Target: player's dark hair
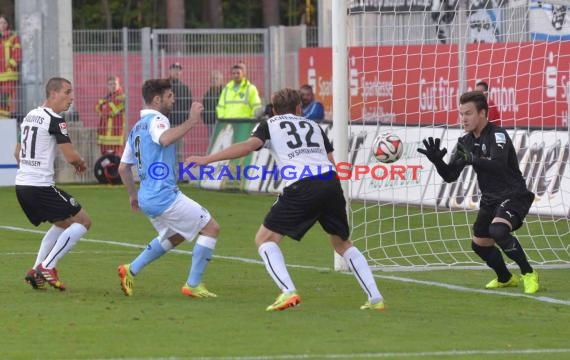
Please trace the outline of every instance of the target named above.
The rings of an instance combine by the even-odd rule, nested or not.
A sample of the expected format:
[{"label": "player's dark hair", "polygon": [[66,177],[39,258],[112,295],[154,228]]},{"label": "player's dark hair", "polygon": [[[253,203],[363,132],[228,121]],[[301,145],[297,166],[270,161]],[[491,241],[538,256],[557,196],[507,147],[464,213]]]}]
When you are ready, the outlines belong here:
[{"label": "player's dark hair", "polygon": [[479,81],[481,82],[476,83],[476,87],[479,86],[483,87],[485,92],[487,92],[489,88],[488,83],[484,81]]},{"label": "player's dark hair", "polygon": [[240,68],[244,71],[245,74],[246,70],[246,64],[244,60],[239,60],[234,66],[234,67],[236,66]]},{"label": "player's dark hair", "polygon": [[300,90],[309,90],[312,94],[313,90],[313,89],[311,85],[307,84],[303,84],[300,88]]},{"label": "player's dark hair", "polygon": [[158,96],[162,97],[165,91],[171,89],[172,87],[171,83],[169,79],[149,79],[143,84],[142,89],[142,95],[146,105],[148,105],[152,103],[154,97],[158,95]]},{"label": "player's dark hair", "polygon": [[274,113],[278,115],[290,113],[295,115],[296,113],[297,106],[301,103],[301,99],[298,91],[294,89],[289,88],[285,88],[276,92],[272,95],[272,99],[273,109]]},{"label": "player's dark hair", "polygon": [[52,92],[56,92],[60,91],[63,87],[63,84],[66,83],[71,85],[70,81],[64,78],[58,77],[53,77],[48,80],[48,81],[45,88],[46,94],[46,99],[49,98],[49,97]]},{"label": "player's dark hair", "polygon": [[10,30],[12,30],[12,22],[10,18],[5,14],[4,13],[0,13],[0,18],[5,18],[3,19],[7,22],[8,26],[7,29]]},{"label": "player's dark hair", "polygon": [[488,114],[488,106],[487,99],[483,92],[479,91],[471,91],[465,93],[461,95],[460,100],[459,100],[461,105],[471,102],[476,106],[477,112],[484,110],[486,115]]}]

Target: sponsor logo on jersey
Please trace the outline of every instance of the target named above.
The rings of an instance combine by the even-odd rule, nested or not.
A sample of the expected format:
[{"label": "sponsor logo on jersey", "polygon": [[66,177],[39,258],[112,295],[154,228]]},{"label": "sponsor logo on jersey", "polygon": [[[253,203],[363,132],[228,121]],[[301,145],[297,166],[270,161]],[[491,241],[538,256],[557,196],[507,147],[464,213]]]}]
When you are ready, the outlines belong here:
[{"label": "sponsor logo on jersey", "polygon": [[59,127],[62,134],[67,136],[68,135],[67,126],[66,122],[61,122],[60,124],[59,122]]},{"label": "sponsor logo on jersey", "polygon": [[20,164],[34,167],[41,167],[41,161],[30,160],[26,159],[21,159],[20,162]]},{"label": "sponsor logo on jersey", "polygon": [[505,144],[506,142],[506,138],[505,134],[501,133],[495,133],[495,140],[497,144]]}]

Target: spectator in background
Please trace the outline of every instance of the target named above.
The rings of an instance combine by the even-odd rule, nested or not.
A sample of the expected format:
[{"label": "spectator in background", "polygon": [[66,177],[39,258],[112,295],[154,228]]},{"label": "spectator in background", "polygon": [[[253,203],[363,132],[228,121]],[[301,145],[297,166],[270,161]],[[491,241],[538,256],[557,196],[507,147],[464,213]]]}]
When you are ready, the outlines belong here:
[{"label": "spectator in background", "polygon": [[218,102],[216,110],[218,119],[230,120],[243,119],[253,119],[260,115],[263,110],[261,107],[261,102],[258,91],[255,85],[245,78],[243,67],[237,64],[232,67],[232,79],[223,89]]},{"label": "spectator in background", "polygon": [[107,77],[107,94],[99,100],[96,106],[96,111],[99,115],[100,119],[99,123],[97,139],[102,155],[111,154],[121,155],[125,139],[124,134],[127,126],[125,112],[125,96],[118,76],[112,75]]},{"label": "spectator in background", "polygon": [[211,142],[213,133],[217,119],[216,112],[216,107],[218,103],[220,95],[224,86],[223,85],[223,77],[221,72],[217,70],[213,70],[210,75],[210,86],[206,93],[204,94],[203,99],[204,112],[203,113],[203,121],[206,125],[208,130],[208,135]]},{"label": "spectator in background", "polygon": [[476,85],[475,91],[482,91],[487,99],[488,107],[488,121],[498,126],[501,126],[501,115],[499,111],[497,106],[492,99],[490,99],[488,95],[488,91],[489,87],[487,83],[483,81],[479,81]]},{"label": "spectator in background", "polygon": [[266,120],[274,116],[273,105],[274,104],[270,103],[265,106],[265,107],[263,115],[261,119],[262,120]]},{"label": "spectator in background", "polygon": [[237,60],[239,61],[235,64],[241,67],[243,71],[243,76],[246,77],[247,77],[247,68],[246,64],[244,60]]},{"label": "spectator in background", "polygon": [[[181,81],[182,67],[180,63],[176,62],[169,66],[169,77],[174,95],[174,104],[169,115],[169,119],[173,127],[177,126],[185,122],[188,117],[192,102],[192,94],[190,89],[185,83]],[[185,144],[184,137],[182,137],[177,144],[176,148],[177,152],[177,161],[183,161],[185,157]]]},{"label": "spectator in background", "polygon": [[0,13],[0,117],[12,117],[17,112],[16,99],[19,76],[19,70],[21,58],[21,51],[20,40],[17,34],[11,30],[9,21],[6,15]]},{"label": "spectator in background", "polygon": [[314,99],[314,95],[313,90],[311,86],[307,84],[301,86],[299,92],[300,92],[302,111],[302,116],[308,119],[313,120],[318,123],[322,122],[324,119],[324,108],[322,104]]}]

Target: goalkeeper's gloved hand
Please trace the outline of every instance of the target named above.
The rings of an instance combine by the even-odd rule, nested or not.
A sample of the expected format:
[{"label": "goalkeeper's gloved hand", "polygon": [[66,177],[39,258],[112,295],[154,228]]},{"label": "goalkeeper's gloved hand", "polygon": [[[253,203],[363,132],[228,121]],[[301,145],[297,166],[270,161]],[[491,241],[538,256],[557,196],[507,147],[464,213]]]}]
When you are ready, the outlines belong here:
[{"label": "goalkeeper's gloved hand", "polygon": [[475,158],[475,154],[467,150],[464,145],[460,140],[457,145],[457,156],[467,164],[473,164]]},{"label": "goalkeeper's gloved hand", "polygon": [[440,139],[438,138],[429,137],[428,140],[424,139],[423,142],[425,149],[418,148],[417,151],[427,156],[428,160],[434,163],[437,161],[441,161],[447,152],[447,148],[440,149]]}]

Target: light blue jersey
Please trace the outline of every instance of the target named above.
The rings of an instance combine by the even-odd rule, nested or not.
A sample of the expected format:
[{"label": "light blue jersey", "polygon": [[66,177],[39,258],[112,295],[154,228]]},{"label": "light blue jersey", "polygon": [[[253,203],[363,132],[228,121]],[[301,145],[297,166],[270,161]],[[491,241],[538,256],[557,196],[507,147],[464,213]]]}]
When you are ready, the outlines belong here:
[{"label": "light blue jersey", "polygon": [[155,217],[160,215],[173,204],[180,190],[177,188],[175,147],[174,143],[166,147],[160,145],[159,139],[161,134],[170,128],[170,124],[168,118],[158,111],[147,109],[141,111],[141,117],[129,134],[121,162],[135,165],[141,182],[138,192],[138,200],[140,209],[149,217]]}]

